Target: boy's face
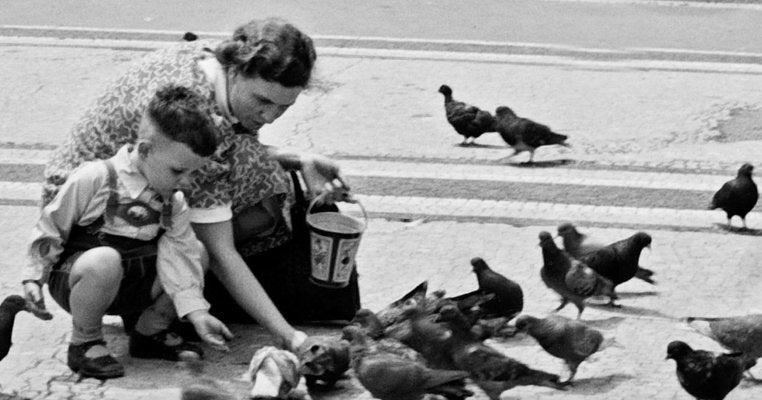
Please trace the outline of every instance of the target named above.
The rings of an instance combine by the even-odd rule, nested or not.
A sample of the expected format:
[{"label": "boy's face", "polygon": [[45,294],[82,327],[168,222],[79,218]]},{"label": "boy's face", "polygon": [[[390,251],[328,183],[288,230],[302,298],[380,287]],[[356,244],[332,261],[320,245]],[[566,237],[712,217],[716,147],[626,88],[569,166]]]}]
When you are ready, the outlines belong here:
[{"label": "boy's face", "polygon": [[204,165],[207,159],[193,152],[189,146],[183,143],[171,140],[159,132],[156,126],[148,116],[141,120],[140,131],[147,129],[154,130],[147,136],[152,138],[150,142],[142,141],[138,143],[138,153],[141,161],[139,169],[146,179],[151,188],[166,198],[174,190],[187,185],[189,174]]}]

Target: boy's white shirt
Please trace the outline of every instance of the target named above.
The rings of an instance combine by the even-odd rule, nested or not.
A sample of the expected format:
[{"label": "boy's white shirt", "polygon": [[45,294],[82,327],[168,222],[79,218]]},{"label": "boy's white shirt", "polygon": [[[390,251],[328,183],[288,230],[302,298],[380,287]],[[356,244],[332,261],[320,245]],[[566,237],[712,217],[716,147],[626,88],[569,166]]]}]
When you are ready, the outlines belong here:
[{"label": "boy's white shirt", "polygon": [[[31,266],[27,269],[25,278],[46,280],[50,267],[58,261],[71,229],[75,225],[87,226],[104,214],[110,191],[108,184],[108,172],[104,162],[86,162],[70,176],[61,188],[58,194],[41,212],[41,216],[33,230],[29,248]],[[204,268],[201,263],[204,248],[191,228],[189,207],[180,191],[174,193],[172,200],[172,225],[158,240],[157,275],[163,289],[172,299],[178,315],[182,318],[192,311],[209,310],[209,304],[203,297]],[[124,145],[111,160],[117,173],[119,199],[141,200],[160,212],[162,204],[156,192],[150,189],[146,180],[131,161],[129,145]],[[159,223],[136,228],[120,218],[116,217],[104,223],[101,232],[143,240],[150,240],[156,236],[160,228]]]}]

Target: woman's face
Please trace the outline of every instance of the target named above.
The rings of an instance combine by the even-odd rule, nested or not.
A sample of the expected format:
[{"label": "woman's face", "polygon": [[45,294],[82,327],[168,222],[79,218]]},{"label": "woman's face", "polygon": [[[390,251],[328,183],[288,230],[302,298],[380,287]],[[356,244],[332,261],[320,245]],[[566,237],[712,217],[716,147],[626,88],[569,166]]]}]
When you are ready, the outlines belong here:
[{"label": "woman's face", "polygon": [[295,101],[304,88],[300,87],[286,87],[276,82],[271,82],[258,77],[254,78],[248,78],[236,72],[230,72],[229,81],[229,105],[233,115],[247,128],[256,131],[264,125],[271,123],[283,114]]}]

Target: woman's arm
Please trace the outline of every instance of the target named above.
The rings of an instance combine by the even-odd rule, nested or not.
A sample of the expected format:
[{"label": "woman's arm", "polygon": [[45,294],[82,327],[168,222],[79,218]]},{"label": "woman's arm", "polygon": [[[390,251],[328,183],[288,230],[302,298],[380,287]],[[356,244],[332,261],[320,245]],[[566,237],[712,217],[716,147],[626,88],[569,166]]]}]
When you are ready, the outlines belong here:
[{"label": "woman's arm", "polygon": [[273,334],[279,337],[287,344],[293,344],[296,331],[284,318],[266,293],[264,289],[250,270],[236,249],[234,243],[232,223],[228,221],[211,223],[196,223],[192,224],[198,238],[205,246],[210,256],[212,270],[231,295],[245,311]]}]

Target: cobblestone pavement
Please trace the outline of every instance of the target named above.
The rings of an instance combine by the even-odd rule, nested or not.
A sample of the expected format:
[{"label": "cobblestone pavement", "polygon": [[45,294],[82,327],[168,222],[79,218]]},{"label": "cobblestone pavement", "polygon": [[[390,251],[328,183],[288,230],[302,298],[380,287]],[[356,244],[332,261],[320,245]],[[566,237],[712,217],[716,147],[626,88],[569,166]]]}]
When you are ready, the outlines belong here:
[{"label": "cobblestone pavement", "polygon": [[[762,148],[758,129],[727,128],[740,115],[755,115],[762,100],[760,73],[710,69],[699,72],[696,65],[644,68],[621,63],[572,64],[564,60],[489,62],[334,55],[321,60],[318,83],[282,119],[262,133],[264,142],[358,159],[431,161],[500,165],[505,154],[496,135],[478,139],[485,146],[470,148],[453,147],[460,139],[445,122],[437,87],[444,82],[451,84],[457,97],[490,109],[500,104],[515,106],[517,112],[542,121],[573,138],[574,148],[538,150],[537,161],[569,159],[609,171],[585,175],[592,181],[620,169],[710,174],[735,172],[740,162],[756,160]],[[656,271],[657,286],[632,281],[621,286],[623,309],[589,306],[583,319],[617,340],[624,348],[609,348],[581,366],[574,387],[564,393],[542,388],[515,388],[503,394],[503,399],[689,399],[676,382],[673,362],[664,360],[667,342],[679,338],[698,348],[721,350],[717,345],[686,328],[679,318],[690,315],[721,316],[761,311],[759,237],[710,230],[686,231],[677,218],[672,227],[647,229],[654,239],[652,252],[646,251],[640,263]],[[485,259],[493,268],[523,285],[526,313],[541,317],[556,307],[559,299],[539,279],[541,256],[537,236],[541,230],[554,231],[564,214],[537,205],[523,206],[531,221],[523,223],[496,223],[488,217],[477,223],[451,218],[422,221],[414,209],[430,204],[409,196],[399,201],[409,207],[399,213],[406,221],[373,217],[357,254],[363,305],[376,310],[425,279],[431,288],[456,294],[477,288],[468,260],[476,255]],[[0,70],[6,78],[0,85],[0,128],[6,149],[45,149],[60,141],[64,131],[105,82],[143,51],[105,48],[20,46],[0,46]],[[64,365],[71,318],[49,300],[55,318],[47,323],[20,313],[11,352],[0,364],[0,392],[42,399],[101,399],[178,398],[178,388],[191,380],[186,371],[171,362],[134,360],[126,356],[126,340],[117,318],[106,321],[110,347],[125,362],[127,377],[110,381],[80,380]],[[0,297],[19,292],[18,273],[24,264],[25,240],[37,214],[36,207],[15,200],[9,188],[26,185],[4,176],[0,181],[11,181],[1,199],[0,218],[6,228],[0,230]],[[242,397],[249,386],[238,379],[256,348],[271,343],[270,336],[257,327],[233,326],[237,336],[228,355],[209,350],[208,374]],[[561,361],[548,356],[530,338],[520,337],[493,345],[535,368],[565,374]],[[579,225],[598,239],[614,241],[634,232],[617,226],[615,216],[607,226],[580,219]],[[348,378],[336,392],[314,394],[317,399],[370,399],[354,380]],[[727,399],[762,399],[762,386],[745,381]],[[304,327],[311,334],[336,335],[336,328]],[[40,164],[38,160],[8,157],[2,163]],[[651,210],[646,204],[631,209],[633,215]],[[549,176],[535,171],[525,174],[536,180]],[[574,307],[567,307],[561,314],[574,318]],[[547,213],[545,220],[531,220],[532,214]],[[85,56],[91,61],[85,68],[80,60]],[[487,398],[477,390],[476,400]]]}]

